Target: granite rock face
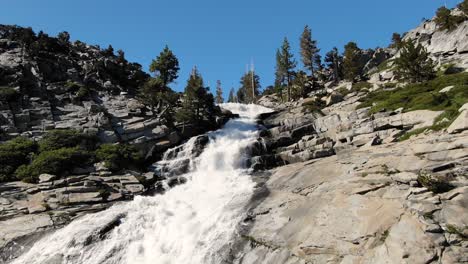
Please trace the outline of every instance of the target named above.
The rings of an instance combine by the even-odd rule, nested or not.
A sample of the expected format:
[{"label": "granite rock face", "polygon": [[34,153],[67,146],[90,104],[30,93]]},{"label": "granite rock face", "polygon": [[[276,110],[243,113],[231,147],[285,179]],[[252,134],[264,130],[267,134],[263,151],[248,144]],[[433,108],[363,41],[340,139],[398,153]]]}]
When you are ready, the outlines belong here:
[{"label": "granite rock face", "polygon": [[[450,63],[454,63],[459,67],[466,69],[468,68],[468,21],[464,21],[455,29],[451,31],[440,30],[435,22],[434,18],[425,21],[416,28],[410,31],[405,35],[404,40],[413,39],[420,43],[428,50],[439,65]],[[455,15],[460,12],[458,9],[454,9],[451,13]]]},{"label": "granite rock face", "polygon": [[255,165],[260,168],[270,167],[266,177],[254,178],[259,182],[257,191],[262,198],[254,200],[241,230],[237,250],[233,256],[233,263],[443,263],[464,263],[468,252],[466,243],[468,211],[468,128],[461,128],[452,134],[443,131],[420,135],[403,142],[396,141],[397,137],[406,131],[430,125],[440,113],[422,110],[403,113],[378,113],[370,116],[367,109],[355,109],[356,103],[351,97],[344,101],[323,109],[321,114],[306,113],[301,107],[280,111],[265,117],[263,122],[267,129],[264,133],[269,153],[253,158],[257,163],[265,159],[264,166]]}]

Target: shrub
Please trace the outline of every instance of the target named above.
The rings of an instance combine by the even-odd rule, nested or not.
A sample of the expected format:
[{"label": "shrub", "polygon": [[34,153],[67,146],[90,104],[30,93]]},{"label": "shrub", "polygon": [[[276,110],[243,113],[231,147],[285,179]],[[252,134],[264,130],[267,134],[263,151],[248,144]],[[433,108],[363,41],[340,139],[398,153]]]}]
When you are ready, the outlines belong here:
[{"label": "shrub", "polygon": [[407,81],[412,82],[420,82],[429,80],[435,78],[435,66],[426,49],[420,44],[413,41],[415,40],[409,40],[402,43],[400,55],[395,61],[396,71],[397,76]]},{"label": "shrub", "polygon": [[84,149],[90,150],[94,149],[95,145],[97,141],[97,137],[93,135],[84,134],[75,130],[52,130],[47,133],[39,142],[39,148],[41,152],[55,150],[63,148],[70,148],[79,146]]},{"label": "shrub", "polygon": [[464,0],[463,2],[459,3],[457,7],[466,15],[468,15],[468,0]]},{"label": "shrub", "polygon": [[18,168],[15,173],[18,179],[28,182],[37,182],[39,175],[43,173],[58,175],[63,175],[75,167],[92,164],[93,159],[93,155],[90,153],[77,147],[73,148],[64,148],[53,150],[45,151],[36,156],[32,163],[29,165],[23,165]]},{"label": "shrub", "polygon": [[445,7],[441,7],[437,10],[436,15],[435,22],[439,27],[440,29],[445,30],[451,31],[455,29],[459,24],[465,20],[466,19],[462,16],[456,16],[451,14],[451,10]]},{"label": "shrub", "polygon": [[396,87],[397,85],[397,83],[393,82],[387,82],[389,83],[384,83],[383,86],[384,88],[391,89]]},{"label": "shrub", "polygon": [[37,144],[33,141],[23,137],[17,137],[0,145],[0,182],[15,180],[14,173],[17,168],[23,164],[29,163],[30,155],[37,151]]},{"label": "shrub", "polygon": [[68,81],[65,85],[65,86],[69,92],[75,93],[75,99],[79,101],[82,101],[90,97],[91,91],[90,87],[76,82],[70,81]]},{"label": "shrub", "polygon": [[10,87],[0,87],[0,100],[3,101],[8,101],[6,102],[14,101],[18,99],[20,95],[20,93],[14,89]]},{"label": "shrub", "polygon": [[138,168],[142,166],[144,158],[135,147],[125,144],[102,144],[96,151],[96,156],[99,161],[105,162],[106,166],[113,171],[117,171],[125,168],[134,167]]},{"label": "shrub", "polygon": [[[385,110],[394,110],[403,107],[405,112],[415,110],[420,110],[424,109],[438,111],[451,111],[452,114],[456,114],[456,112],[464,103],[468,102],[468,73],[460,73],[458,74],[446,75],[440,76],[433,80],[427,82],[412,84],[392,90],[380,90],[369,93],[365,97],[361,99],[361,104],[357,107],[361,108],[366,107],[371,107],[371,114]],[[451,85],[455,86],[448,93],[442,94],[438,92],[444,88]]]},{"label": "shrub", "polygon": [[[389,59],[387,60],[386,60],[377,66],[379,72],[380,72],[392,69],[393,67],[394,60],[393,59]],[[400,42],[399,47],[401,47],[402,43],[401,44]]]},{"label": "shrub", "polygon": [[353,84],[352,87],[352,91],[354,91],[359,92],[363,90],[367,90],[371,88],[372,88],[372,84],[368,82],[364,82],[365,81],[361,82],[358,82]]},{"label": "shrub", "polygon": [[446,192],[454,188],[453,187],[447,180],[440,177],[435,176],[431,175],[428,173],[424,172],[420,172],[417,179],[419,183],[420,184],[428,189],[434,193],[441,193]]},{"label": "shrub", "polygon": [[311,112],[323,113],[322,112],[322,110],[325,106],[325,102],[317,98],[316,100],[311,100],[302,104],[302,105],[306,111]]}]

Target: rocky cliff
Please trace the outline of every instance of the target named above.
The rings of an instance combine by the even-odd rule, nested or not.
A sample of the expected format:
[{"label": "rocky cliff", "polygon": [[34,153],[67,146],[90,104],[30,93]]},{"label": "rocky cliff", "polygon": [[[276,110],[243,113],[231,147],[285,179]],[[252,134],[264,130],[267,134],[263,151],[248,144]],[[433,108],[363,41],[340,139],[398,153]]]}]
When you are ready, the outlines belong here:
[{"label": "rocky cliff", "polygon": [[[272,94],[259,99],[260,104],[277,109],[275,113],[264,115],[262,139],[267,151],[255,153],[251,163],[259,171],[254,177],[258,182],[257,195],[249,208],[249,216],[245,219],[241,229],[238,247],[232,256],[233,263],[468,263],[468,98],[466,94],[468,87],[468,73],[440,76],[434,81],[414,86],[397,83],[390,69],[376,70],[376,75],[363,87],[349,83],[342,83],[310,93],[309,97],[293,103],[284,103]],[[466,72],[466,21],[451,32],[437,31],[431,19],[407,34],[405,38],[414,38],[423,44],[441,64],[453,63]],[[448,108],[431,108],[431,99],[415,105],[424,96],[442,96],[451,102],[460,101],[449,119]],[[456,83],[444,82],[457,79]]]},{"label": "rocky cliff", "polygon": [[[177,146],[188,138],[219,127],[232,117],[229,112],[216,109],[215,123],[189,124],[179,127],[177,123],[168,123],[139,100],[139,89],[150,76],[143,71],[141,65],[127,61],[122,51],[115,53],[111,47],[104,49],[78,41],[70,42],[68,33],[62,32],[55,38],[41,32],[36,35],[30,28],[0,25],[0,144],[7,140],[20,136],[37,141],[50,131],[59,130],[71,130],[98,138],[98,143],[124,144],[136,148],[148,164],[157,161],[167,149],[172,148],[177,152]],[[119,201],[131,199],[137,195],[161,190],[162,181],[167,177],[151,168],[141,171],[127,170],[111,170],[104,161],[90,165],[86,164],[68,169],[66,177],[62,175],[40,174],[37,183],[26,183],[18,181],[0,183],[0,263],[14,257],[43,233],[60,227],[83,214],[102,210]],[[195,143],[199,152],[206,140],[202,138]],[[173,185],[178,183],[179,179],[173,179],[166,184]],[[187,170],[182,164],[178,171]]]}]

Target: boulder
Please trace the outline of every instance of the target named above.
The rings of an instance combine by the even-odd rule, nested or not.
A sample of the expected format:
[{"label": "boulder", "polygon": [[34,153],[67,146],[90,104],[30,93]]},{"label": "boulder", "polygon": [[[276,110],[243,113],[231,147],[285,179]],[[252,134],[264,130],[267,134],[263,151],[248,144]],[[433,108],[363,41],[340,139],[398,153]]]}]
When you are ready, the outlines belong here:
[{"label": "boulder", "polygon": [[453,86],[448,86],[440,90],[439,93],[447,93],[455,87],[456,86],[451,85]]},{"label": "boulder", "polygon": [[343,95],[337,92],[332,92],[325,100],[326,105],[329,106],[337,103],[343,101]]},{"label": "boulder", "polygon": [[58,178],[56,177],[58,176],[49,174],[43,173],[45,174],[40,174],[39,177],[39,183],[42,183],[54,181],[54,180]]},{"label": "boulder", "polygon": [[459,115],[448,128],[447,131],[450,133],[458,133],[468,129],[468,103],[465,103],[459,110],[460,114]]}]

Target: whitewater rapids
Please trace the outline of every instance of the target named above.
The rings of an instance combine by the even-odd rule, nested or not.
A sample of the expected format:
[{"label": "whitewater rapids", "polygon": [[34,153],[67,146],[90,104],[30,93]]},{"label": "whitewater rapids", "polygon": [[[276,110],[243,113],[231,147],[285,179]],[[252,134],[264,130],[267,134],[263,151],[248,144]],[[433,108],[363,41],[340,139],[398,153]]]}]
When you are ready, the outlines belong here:
[{"label": "whitewater rapids", "polygon": [[[170,188],[165,194],[149,197],[139,196],[130,202],[118,204],[102,212],[86,215],[39,241],[27,252],[12,262],[16,264],[36,264],[53,263],[84,264],[192,264],[222,263],[235,236],[237,224],[245,217],[244,209],[253,193],[254,184],[248,175],[248,169],[245,162],[248,158],[246,149],[257,140],[258,134],[256,122],[256,116],[271,110],[257,105],[229,104],[222,104],[222,107],[240,115],[240,117],[229,121],[222,129],[208,134],[210,140],[198,158],[191,158],[190,154],[194,143],[194,139],[189,140],[174,160],[182,158],[190,158],[189,172],[183,176],[187,179],[187,183]],[[111,223],[118,223],[112,230],[101,236],[101,232]],[[172,162],[170,159],[162,162]]]}]

